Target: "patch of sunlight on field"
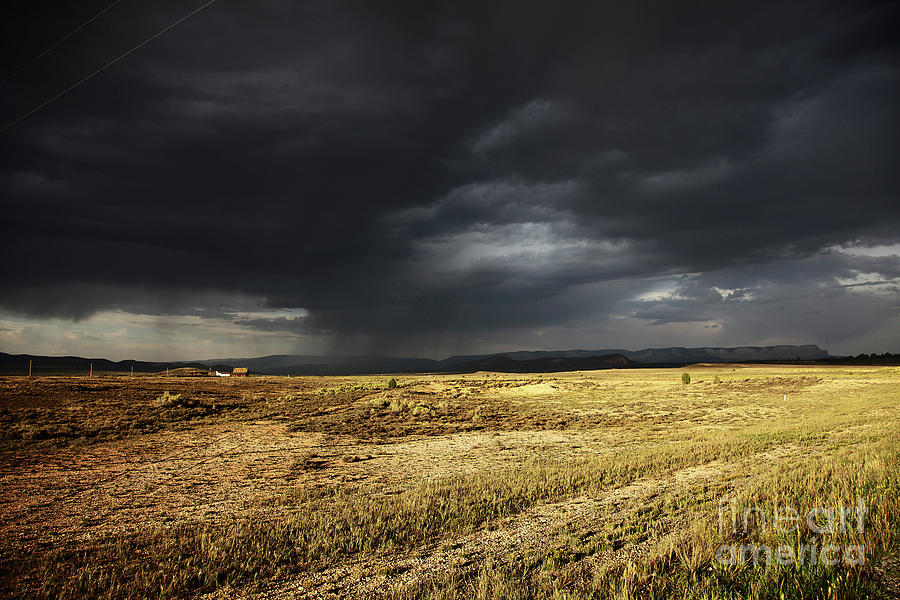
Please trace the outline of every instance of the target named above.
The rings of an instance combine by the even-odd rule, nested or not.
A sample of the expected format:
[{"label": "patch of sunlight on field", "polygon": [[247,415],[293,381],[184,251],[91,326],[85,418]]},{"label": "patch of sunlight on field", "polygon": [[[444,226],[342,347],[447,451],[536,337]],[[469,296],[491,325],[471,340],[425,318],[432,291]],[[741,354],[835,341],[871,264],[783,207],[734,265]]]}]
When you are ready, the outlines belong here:
[{"label": "patch of sunlight on field", "polygon": [[[896,594],[900,447],[900,368],[699,365],[683,369],[642,369],[540,374],[397,375],[394,388],[387,377],[261,377],[232,382],[200,378],[10,378],[0,379],[0,420],[5,426],[0,497],[4,539],[0,572],[8,597],[409,598],[841,598]],[[862,500],[868,510],[863,530],[782,533],[771,526],[736,532],[720,526],[722,513],[759,515],[790,506],[803,513],[817,507],[855,507]],[[861,548],[864,563],[725,564],[717,554],[723,546],[810,547]]]}]

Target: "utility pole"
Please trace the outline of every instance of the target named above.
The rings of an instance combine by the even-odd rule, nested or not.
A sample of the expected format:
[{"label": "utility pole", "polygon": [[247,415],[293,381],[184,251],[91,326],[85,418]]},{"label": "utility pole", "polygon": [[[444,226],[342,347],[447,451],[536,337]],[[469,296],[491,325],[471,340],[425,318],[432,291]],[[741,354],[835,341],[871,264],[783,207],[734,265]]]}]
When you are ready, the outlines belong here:
[{"label": "utility pole", "polygon": [[134,373],[134,366],[132,363],[131,368],[131,373],[130,375],[133,379]]},{"label": "utility pole", "polygon": [[92,362],[90,363],[89,372],[89,378],[92,378]]},{"label": "utility pole", "polygon": [[29,364],[28,375],[29,379],[32,375],[32,359],[29,359]]}]

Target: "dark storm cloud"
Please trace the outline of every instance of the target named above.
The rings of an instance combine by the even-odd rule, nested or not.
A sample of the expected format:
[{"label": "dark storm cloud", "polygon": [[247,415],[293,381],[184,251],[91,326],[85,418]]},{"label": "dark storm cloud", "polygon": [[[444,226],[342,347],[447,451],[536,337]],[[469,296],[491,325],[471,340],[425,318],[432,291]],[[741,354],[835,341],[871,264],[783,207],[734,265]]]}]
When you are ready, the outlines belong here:
[{"label": "dark storm cloud", "polygon": [[276,317],[274,318],[255,318],[251,319],[243,318],[234,319],[233,322],[240,325],[264,331],[302,333],[311,333],[315,332],[311,318],[307,317]]},{"label": "dark storm cloud", "polygon": [[[619,313],[658,324],[715,320],[753,313],[766,297],[759,286],[820,298],[839,293],[841,312],[870,301],[871,316],[853,322],[862,334],[897,315],[896,296],[850,293],[837,282],[866,272],[895,279],[896,265],[855,257],[851,268],[826,249],[840,245],[896,244],[900,218],[898,154],[900,75],[895,30],[899,5],[893,3],[756,3],[738,8],[710,2],[635,8],[612,3],[495,3],[219,2],[2,134],[3,254],[8,264],[0,294],[0,307],[25,315],[82,318],[100,310],[217,317],[258,330],[364,336],[375,350],[388,351],[396,338],[585,323]],[[120,6],[4,85],[0,108],[7,122],[193,8],[180,2]],[[3,71],[9,73],[103,6],[82,3],[49,11],[10,14],[5,21]],[[655,281],[692,273],[677,293],[652,301],[635,299]],[[309,310],[304,317],[235,317],[260,307]],[[803,290],[777,279],[786,267]],[[725,298],[712,287],[735,290]]]}]

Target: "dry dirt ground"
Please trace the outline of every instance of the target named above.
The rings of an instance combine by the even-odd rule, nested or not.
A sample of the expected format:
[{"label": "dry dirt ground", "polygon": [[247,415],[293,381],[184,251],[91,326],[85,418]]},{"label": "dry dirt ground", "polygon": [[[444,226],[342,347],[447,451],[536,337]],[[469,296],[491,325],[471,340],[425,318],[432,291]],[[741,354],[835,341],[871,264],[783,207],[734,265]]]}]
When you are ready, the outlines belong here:
[{"label": "dry dirt ground", "polygon": [[[106,536],[183,523],[226,523],[237,515],[264,520],[283,508],[277,500],[299,490],[354,484],[374,497],[389,497],[425,480],[511,469],[536,456],[570,460],[617,454],[688,436],[699,430],[727,431],[809,417],[834,394],[861,395],[897,390],[896,370],[720,365],[677,370],[655,369],[541,374],[397,375],[398,387],[388,390],[388,377],[252,377],[245,379],[186,377],[0,377],[0,538],[4,551],[38,553],[61,548],[76,549]],[[361,554],[325,567],[272,578],[252,585],[198,591],[207,598],[288,598],[363,597],[391,593],[436,577],[450,565],[465,571],[514,554],[521,556],[565,544],[572,531],[593,531],[623,520],[651,499],[712,489],[729,490],[754,474],[741,462],[713,461],[635,480],[599,493],[540,504],[472,531],[434,539],[391,555]],[[563,569],[583,569],[592,562],[621,563],[645,552],[680,524],[676,511],[657,516],[645,532],[569,563]],[[788,441],[752,458],[759,464],[788,459],[799,450]],[[846,428],[874,426],[881,406]],[[694,382],[683,386],[679,376],[688,369]],[[15,585],[24,585],[14,572],[5,575]]]}]

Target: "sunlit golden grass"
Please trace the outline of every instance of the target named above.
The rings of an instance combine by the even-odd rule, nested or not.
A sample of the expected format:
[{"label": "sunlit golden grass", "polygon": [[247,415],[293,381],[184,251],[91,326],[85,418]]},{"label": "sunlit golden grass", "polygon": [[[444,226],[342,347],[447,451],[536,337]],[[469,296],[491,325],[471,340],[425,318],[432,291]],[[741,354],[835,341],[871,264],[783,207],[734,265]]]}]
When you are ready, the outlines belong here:
[{"label": "sunlit golden grass", "polygon": [[[356,438],[375,449],[422,439],[453,439],[481,432],[572,431],[567,443],[534,442],[539,450],[483,449],[485,463],[456,474],[409,475],[388,490],[376,474],[370,480],[294,486],[276,495],[255,499],[259,517],[234,513],[215,522],[188,520],[169,524],[147,523],[128,533],[107,533],[88,543],[41,549],[5,547],[2,560],[10,596],[59,597],[186,597],[220,588],[250,594],[257,584],[290,580],[352,561],[360,575],[385,578],[376,593],[401,598],[771,598],[823,598],[874,597],[887,586],[882,563],[896,551],[900,519],[900,419],[897,415],[900,369],[720,368],[691,369],[691,384],[681,383],[681,370],[644,370],[542,375],[482,375],[402,378],[395,390],[368,378],[290,381],[273,378],[247,396],[243,410],[208,417],[227,423],[276,415],[296,431]],[[456,542],[476,549],[484,532],[508,526],[513,516],[527,527],[530,511],[550,509],[573,498],[595,499],[602,510],[589,520],[564,522],[533,548],[510,548],[406,580],[391,581],[388,567],[396,558],[437,551]],[[758,528],[741,535],[719,528],[721,507],[739,513],[746,508],[855,506],[862,498],[868,509],[865,531],[817,535],[804,530],[790,535]],[[715,556],[720,546],[747,543],[768,546],[822,544],[863,546],[866,560],[862,565],[723,565]],[[348,585],[342,589],[366,598],[376,592]],[[623,499],[615,510],[602,503],[620,491]],[[453,465],[453,455],[435,458]],[[514,457],[500,462],[504,450]]]},{"label": "sunlit golden grass", "polygon": [[[854,507],[860,497],[866,499],[869,512],[864,534],[859,534],[853,525],[846,534],[779,534],[771,528],[765,533],[754,527],[752,544],[769,548],[836,545],[841,548],[860,544],[869,563],[859,566],[797,565],[753,564],[722,565],[716,560],[716,550],[722,545],[749,541],[731,539],[727,526],[724,535],[718,528],[715,516],[717,509],[715,494],[679,496],[672,494],[631,511],[626,520],[604,535],[595,533],[538,556],[513,556],[501,561],[486,562],[473,571],[451,569],[438,576],[395,591],[395,598],[674,598],[888,598],[885,586],[872,564],[897,549],[900,488],[897,479],[899,440],[894,438],[862,450],[844,452],[835,457],[796,458],[792,465],[783,465],[755,480],[732,500],[739,515],[742,507],[763,506],[771,511],[776,506],[822,507]],[[648,513],[665,514],[675,511],[683,512],[682,525],[654,545],[650,553],[624,563],[590,564],[585,568],[575,568],[584,557],[608,549],[616,540],[641,541],[648,522]],[[894,457],[889,464],[882,457]]]}]

